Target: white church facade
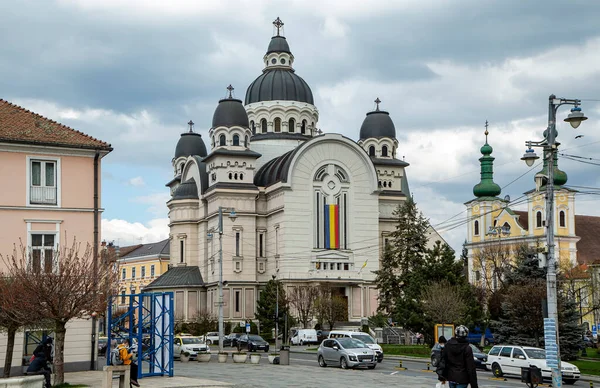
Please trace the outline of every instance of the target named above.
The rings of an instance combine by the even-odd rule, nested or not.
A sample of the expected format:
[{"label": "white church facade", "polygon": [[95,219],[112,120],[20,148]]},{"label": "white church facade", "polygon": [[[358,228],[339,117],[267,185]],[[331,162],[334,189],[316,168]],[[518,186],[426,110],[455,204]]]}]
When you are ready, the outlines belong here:
[{"label": "white church facade", "polygon": [[[280,19],[274,23],[278,33],[272,37],[263,59],[265,67],[262,74],[248,87],[244,102],[234,98],[229,87],[229,97],[218,101],[207,140],[193,130],[192,121],[189,132],[181,134],[172,162],[174,178],[168,185],[172,196],[169,202],[171,269],[148,286],[147,290],[174,291],[177,319],[191,320],[203,309],[217,315],[219,263],[219,207],[223,210],[222,246],[225,320],[234,321],[253,318],[261,289],[272,277],[282,281],[286,287],[327,283],[348,301],[348,321],[358,321],[375,313],[378,306],[378,294],[374,282],[386,236],[396,229],[392,214],[396,207],[410,195],[405,169],[409,164],[396,158],[399,146],[394,125],[388,113],[379,109],[380,100],[376,100],[377,108],[366,115],[356,141],[339,134],[317,130],[319,115],[310,87],[293,69],[294,58],[285,37],[279,34]],[[236,215],[234,222],[228,216],[233,209]],[[435,232],[433,238],[441,240]]]}]

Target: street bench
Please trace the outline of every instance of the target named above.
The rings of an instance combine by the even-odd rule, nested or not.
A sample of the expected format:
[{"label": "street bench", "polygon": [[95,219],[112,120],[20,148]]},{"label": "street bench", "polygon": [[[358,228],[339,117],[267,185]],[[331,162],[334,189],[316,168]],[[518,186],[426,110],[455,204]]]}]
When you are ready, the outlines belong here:
[{"label": "street bench", "polygon": [[10,388],[14,387],[25,388],[38,388],[43,387],[44,383],[44,375],[31,375],[29,376],[25,376],[13,377],[4,379],[0,379],[0,388]]},{"label": "street bench", "polygon": [[129,387],[130,381],[130,365],[112,365],[108,366],[103,366],[103,372],[102,388],[112,388],[112,383],[113,375],[116,374],[119,376],[119,388],[125,388]]}]

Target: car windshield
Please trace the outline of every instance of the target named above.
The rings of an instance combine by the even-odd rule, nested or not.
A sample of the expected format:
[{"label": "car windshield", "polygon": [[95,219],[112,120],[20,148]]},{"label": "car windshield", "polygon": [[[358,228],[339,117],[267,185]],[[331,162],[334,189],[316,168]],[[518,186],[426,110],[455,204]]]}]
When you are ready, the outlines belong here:
[{"label": "car windshield", "polygon": [[470,344],[471,350],[472,348],[473,353],[481,353],[481,350],[474,345],[472,344]]},{"label": "car windshield", "polygon": [[251,335],[247,337],[250,339],[248,340],[257,341],[264,341],[262,337],[257,335]]},{"label": "car windshield", "polygon": [[189,337],[187,338],[182,338],[182,341],[184,345],[198,344],[202,344],[203,343],[201,339],[198,337]]},{"label": "car windshield", "polygon": [[534,359],[544,359],[546,358],[545,351],[546,350],[540,349],[524,349],[525,352],[529,358]]},{"label": "car windshield", "polygon": [[352,338],[357,339],[365,343],[366,344],[375,344],[375,342],[371,336],[367,335],[352,335]]},{"label": "car windshield", "polygon": [[363,348],[367,348],[367,347],[362,341],[350,338],[339,338],[338,341],[342,347],[342,348],[349,349]]}]

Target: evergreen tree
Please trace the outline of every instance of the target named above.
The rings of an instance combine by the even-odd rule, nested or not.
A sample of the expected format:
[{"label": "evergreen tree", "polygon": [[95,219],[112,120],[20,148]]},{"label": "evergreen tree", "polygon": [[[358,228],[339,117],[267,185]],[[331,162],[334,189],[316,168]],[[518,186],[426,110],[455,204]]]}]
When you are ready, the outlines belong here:
[{"label": "evergreen tree", "polygon": [[579,351],[584,345],[582,337],[584,333],[584,329],[580,322],[580,315],[575,300],[567,297],[566,293],[559,293],[559,341],[561,357],[562,360],[576,360],[578,356]]},{"label": "evergreen tree", "polygon": [[260,297],[257,303],[256,317],[260,323],[262,332],[267,332],[275,327],[275,322],[277,294],[277,288],[279,288],[279,323],[280,331],[284,326],[285,315],[289,314],[288,302],[286,296],[285,290],[281,282],[273,280],[269,280],[266,285],[264,290],[261,292]]}]

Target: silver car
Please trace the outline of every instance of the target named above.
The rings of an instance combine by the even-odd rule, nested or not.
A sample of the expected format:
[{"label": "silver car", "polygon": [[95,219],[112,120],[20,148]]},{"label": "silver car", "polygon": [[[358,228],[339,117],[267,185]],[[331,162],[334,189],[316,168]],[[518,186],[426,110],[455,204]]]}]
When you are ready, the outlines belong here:
[{"label": "silver car", "polygon": [[325,367],[329,364],[334,365],[338,365],[343,369],[365,366],[373,370],[377,364],[377,358],[374,351],[361,341],[347,337],[334,339],[327,339],[322,342],[318,349],[318,362],[321,367]]}]

